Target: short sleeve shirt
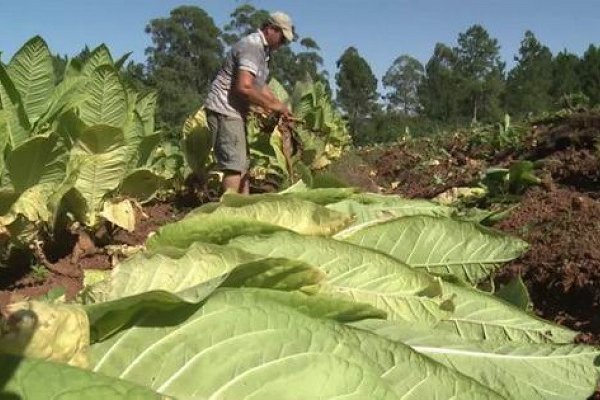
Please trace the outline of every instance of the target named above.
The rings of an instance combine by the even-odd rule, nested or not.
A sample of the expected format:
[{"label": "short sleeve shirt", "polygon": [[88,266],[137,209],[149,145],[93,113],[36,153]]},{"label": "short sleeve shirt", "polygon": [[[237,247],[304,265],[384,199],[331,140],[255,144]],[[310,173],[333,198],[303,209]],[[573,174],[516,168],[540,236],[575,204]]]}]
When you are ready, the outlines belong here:
[{"label": "short sleeve shirt", "polygon": [[243,38],[234,45],[229,52],[223,65],[211,85],[205,106],[208,109],[233,118],[242,118],[248,112],[248,102],[237,94],[232,90],[237,78],[238,70],[244,70],[250,72],[255,76],[255,83],[259,88],[265,85],[269,74],[268,63],[270,55],[266,40],[262,32],[260,30]]}]

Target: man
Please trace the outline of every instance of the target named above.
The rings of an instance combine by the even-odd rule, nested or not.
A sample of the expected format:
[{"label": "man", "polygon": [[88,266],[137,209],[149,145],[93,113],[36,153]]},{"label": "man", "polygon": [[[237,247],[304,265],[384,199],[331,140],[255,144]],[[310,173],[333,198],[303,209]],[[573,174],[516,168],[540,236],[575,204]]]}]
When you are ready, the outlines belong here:
[{"label": "man", "polygon": [[287,106],[276,98],[266,84],[269,74],[268,63],[271,52],[292,41],[294,37],[294,26],[289,16],[281,12],[274,12],[258,31],[243,38],[233,46],[211,86],[205,105],[209,128],[213,137],[213,148],[218,168],[224,173],[223,189],[245,194],[249,193],[248,167],[249,169],[248,149],[245,125],[245,118],[251,105],[259,106],[268,112],[274,112],[285,116],[291,116]]}]

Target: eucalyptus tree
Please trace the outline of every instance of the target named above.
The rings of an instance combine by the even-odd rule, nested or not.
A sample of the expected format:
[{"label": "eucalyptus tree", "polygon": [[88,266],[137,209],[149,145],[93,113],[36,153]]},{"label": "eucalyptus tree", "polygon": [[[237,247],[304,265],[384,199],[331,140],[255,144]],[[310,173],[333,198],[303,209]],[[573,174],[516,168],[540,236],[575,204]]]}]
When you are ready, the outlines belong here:
[{"label": "eucalyptus tree", "polygon": [[582,91],[581,84],[578,73],[579,67],[581,60],[577,55],[568,52],[565,50],[556,55],[553,60],[553,79],[551,88],[551,92],[555,101],[567,96],[579,93]]},{"label": "eucalyptus tree", "polygon": [[377,80],[366,60],[361,57],[357,49],[353,47],[348,47],[336,63],[338,70],[335,77],[337,86],[337,100],[339,104],[347,113],[352,127],[355,132],[359,120],[369,116],[377,107],[376,101],[378,97],[377,88]]},{"label": "eucalyptus tree", "polygon": [[506,90],[506,102],[507,110],[512,114],[517,114],[538,113],[550,109],[552,105],[552,97],[551,93],[553,73],[552,54],[548,47],[541,44],[530,30],[525,32],[519,50],[519,55],[515,57],[516,65],[508,74]]},{"label": "eucalyptus tree", "polygon": [[589,98],[592,105],[600,104],[600,46],[596,46],[591,44],[583,55],[579,69],[579,74],[584,94]]},{"label": "eucalyptus tree", "polygon": [[450,122],[458,117],[459,104],[463,95],[461,83],[456,67],[457,58],[454,50],[442,43],[437,43],[432,56],[427,63],[425,67],[425,75],[418,89],[418,93],[419,101],[423,109],[422,111],[424,115],[433,120],[441,122]]},{"label": "eucalyptus tree", "polygon": [[480,25],[475,24],[458,36],[458,45],[454,49],[457,59],[456,66],[462,80],[462,85],[467,90],[462,106],[462,112],[464,116],[470,115],[473,121],[481,120],[497,120],[500,116],[500,98],[503,88],[503,77],[505,64],[500,59],[500,47],[497,39],[490,37],[489,33]]},{"label": "eucalyptus tree", "polygon": [[219,38],[221,33],[220,29],[216,27],[212,18],[203,9],[193,6],[182,6],[172,10],[169,17],[152,19],[146,28],[146,32],[151,35],[152,45],[146,49],[148,68],[147,72],[151,75],[159,95],[158,108],[158,120],[162,128],[171,132],[179,131],[186,117],[201,106],[207,94],[209,86],[222,62],[223,56],[223,45]]},{"label": "eucalyptus tree", "polygon": [[425,70],[422,64],[416,59],[408,55],[401,55],[394,61],[392,65],[387,71],[382,80],[384,88],[389,88],[390,90],[384,97],[387,101],[390,109],[399,109],[408,114],[414,114],[418,111],[420,107],[418,95],[418,89],[425,75]]}]

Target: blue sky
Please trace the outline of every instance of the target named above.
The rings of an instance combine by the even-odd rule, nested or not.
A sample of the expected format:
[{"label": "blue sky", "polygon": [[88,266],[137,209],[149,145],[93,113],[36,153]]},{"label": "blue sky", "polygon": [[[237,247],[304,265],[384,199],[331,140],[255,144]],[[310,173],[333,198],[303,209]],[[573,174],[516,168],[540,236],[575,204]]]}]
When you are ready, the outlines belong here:
[{"label": "blue sky", "polygon": [[[333,78],[336,72],[335,63],[347,47],[354,46],[368,62],[379,81],[396,57],[402,54],[412,55],[424,63],[428,60],[437,41],[455,46],[458,34],[477,23],[483,25],[492,37],[499,39],[502,59],[510,65],[525,31],[529,29],[555,53],[566,49],[581,56],[590,43],[600,45],[600,0],[469,0],[319,0],[256,0],[251,2],[257,8],[285,11],[291,15],[300,35],[311,37],[320,45],[326,68]],[[217,26],[222,27],[229,19],[229,14],[242,2],[238,0],[179,1],[165,0],[3,0],[0,9],[0,50],[5,63],[25,41],[39,33],[55,53],[73,55],[86,45],[92,47],[105,42],[116,56],[132,51],[134,60],[144,61],[144,48],[150,45],[150,39],[143,29],[150,19],[168,16],[170,10],[179,5],[186,4],[199,6],[212,16]]]}]

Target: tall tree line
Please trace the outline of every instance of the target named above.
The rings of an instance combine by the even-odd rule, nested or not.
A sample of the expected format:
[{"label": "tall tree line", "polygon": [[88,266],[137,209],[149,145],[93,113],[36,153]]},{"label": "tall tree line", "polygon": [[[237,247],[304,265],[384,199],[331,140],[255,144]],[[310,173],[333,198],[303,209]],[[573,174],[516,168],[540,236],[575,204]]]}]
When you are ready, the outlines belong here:
[{"label": "tall tree line", "polygon": [[[355,47],[346,48],[337,61],[335,75],[335,97],[338,105],[347,116],[356,141],[369,141],[362,131],[373,132],[372,140],[386,140],[386,136],[374,131],[391,131],[390,121],[420,120],[441,125],[453,125],[477,122],[497,122],[506,112],[519,117],[583,103],[594,105],[600,104],[600,47],[591,44],[581,57],[564,50],[555,55],[529,31],[525,32],[512,69],[508,70],[500,57],[500,43],[480,25],[474,25],[458,35],[455,45],[437,43],[429,60],[424,64],[408,54],[399,54],[381,79],[385,94],[377,93],[378,81],[368,62]],[[146,49],[146,63],[129,62],[122,70],[126,81],[139,89],[156,89],[159,94],[157,122],[164,132],[175,134],[179,131],[185,118],[202,104],[212,81],[229,47],[243,36],[257,29],[268,17],[268,12],[244,2],[231,13],[229,22],[219,29],[212,18],[200,7],[183,6],[173,9],[168,16],[150,20],[145,29],[153,44]],[[307,78],[324,82],[329,89],[329,73],[324,70],[319,45],[312,37],[299,37],[292,46],[287,46],[274,53],[270,67],[273,76],[290,90],[297,81]],[[66,58],[56,56],[55,63],[57,70],[65,66]],[[86,47],[77,57],[81,60],[90,55]]]}]

